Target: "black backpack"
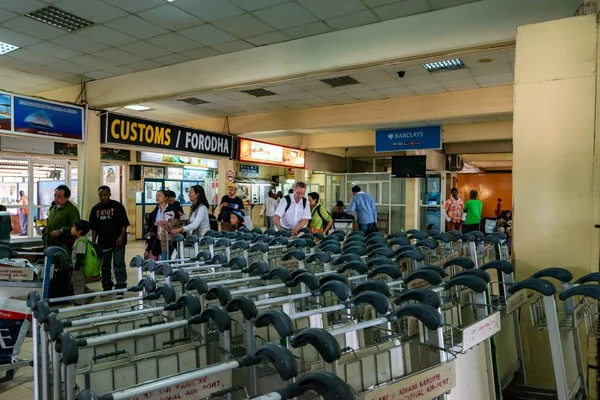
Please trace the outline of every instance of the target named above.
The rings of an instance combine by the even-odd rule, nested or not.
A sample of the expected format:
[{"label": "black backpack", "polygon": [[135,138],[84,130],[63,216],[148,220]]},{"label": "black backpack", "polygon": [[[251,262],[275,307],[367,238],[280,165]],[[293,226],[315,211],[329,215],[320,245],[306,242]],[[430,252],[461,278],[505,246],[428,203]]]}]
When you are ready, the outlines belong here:
[{"label": "black backpack", "polygon": [[[291,200],[292,202],[290,195],[283,196],[287,202],[287,204],[285,208],[284,213],[288,211],[288,210],[291,206]],[[307,200],[306,198],[302,198],[303,205],[303,209],[305,209],[307,204]]]}]

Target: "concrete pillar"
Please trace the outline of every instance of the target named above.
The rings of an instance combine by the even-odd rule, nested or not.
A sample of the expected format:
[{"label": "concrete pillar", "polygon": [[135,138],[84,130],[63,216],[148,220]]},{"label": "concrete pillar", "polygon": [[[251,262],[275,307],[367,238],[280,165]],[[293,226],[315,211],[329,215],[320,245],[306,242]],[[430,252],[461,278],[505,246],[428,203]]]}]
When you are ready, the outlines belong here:
[{"label": "concrete pillar", "polygon": [[[538,270],[550,267],[568,268],[576,277],[598,270],[599,231],[593,227],[600,222],[600,163],[598,157],[600,147],[595,139],[595,124],[597,89],[596,77],[598,33],[595,14],[518,27],[517,32],[515,78],[513,187],[514,205],[514,251],[517,280],[525,279]],[[529,310],[525,306],[521,321],[528,385],[555,387],[547,333],[536,329],[530,323]],[[570,378],[576,372],[572,357],[573,349],[565,349],[566,367]],[[584,360],[586,360],[587,341],[582,341]]]},{"label": "concrete pillar", "polygon": [[307,183],[306,172],[306,170],[304,169],[294,169],[294,178],[296,182],[302,182]]},{"label": "concrete pillar", "polygon": [[419,213],[420,209],[419,204],[419,178],[406,178],[405,193],[405,218],[404,231],[412,229],[419,229]]},{"label": "concrete pillar", "polygon": [[236,164],[233,160],[225,159],[220,159],[218,165],[218,172],[219,176],[218,187],[219,201],[223,196],[227,194],[227,185],[231,183],[227,179],[227,171],[233,171],[235,177],[236,175],[237,177]]},{"label": "concrete pillar", "polygon": [[78,146],[78,184],[79,188],[78,193],[79,210],[82,219],[88,220],[90,211],[94,205],[98,203],[97,189],[102,183],[101,153],[100,138],[100,118],[94,110],[87,113],[87,130],[85,139],[85,143]]}]

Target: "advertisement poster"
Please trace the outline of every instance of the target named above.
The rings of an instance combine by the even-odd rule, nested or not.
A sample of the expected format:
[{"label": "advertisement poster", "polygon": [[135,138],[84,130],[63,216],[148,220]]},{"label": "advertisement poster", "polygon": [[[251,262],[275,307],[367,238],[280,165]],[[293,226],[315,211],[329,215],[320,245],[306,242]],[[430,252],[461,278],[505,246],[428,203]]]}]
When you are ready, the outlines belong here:
[{"label": "advertisement poster", "polygon": [[295,149],[277,145],[245,139],[241,138],[239,146],[239,161],[276,165],[305,169],[305,151],[300,149]]},{"label": "advertisement poster", "polygon": [[57,139],[68,139],[71,141],[76,141],[83,142],[84,123],[83,108],[79,107],[44,101],[24,97],[14,96],[13,109],[13,116],[14,132],[25,134],[29,136],[48,136]]},{"label": "advertisement poster", "polygon": [[12,127],[11,128],[12,114],[12,106],[11,102],[12,98],[11,95],[0,93],[0,131],[6,131],[10,132]]},{"label": "advertisement poster", "polygon": [[144,167],[144,179],[163,179],[164,177],[164,172],[162,167]]},{"label": "advertisement poster", "polygon": [[54,142],[54,154],[57,155],[75,156],[76,157],[78,153],[78,145],[76,144],[68,143]]},{"label": "advertisement poster", "polygon": [[101,159],[104,160],[122,161],[129,162],[131,157],[131,154],[129,150],[117,149],[101,147]]}]

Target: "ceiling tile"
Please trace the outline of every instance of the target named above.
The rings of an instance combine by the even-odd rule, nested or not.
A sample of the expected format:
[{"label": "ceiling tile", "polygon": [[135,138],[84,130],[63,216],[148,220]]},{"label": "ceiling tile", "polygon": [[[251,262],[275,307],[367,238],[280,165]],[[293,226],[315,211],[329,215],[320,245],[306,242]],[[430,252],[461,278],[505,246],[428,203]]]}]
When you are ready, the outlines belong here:
[{"label": "ceiling tile", "polygon": [[171,52],[162,48],[149,43],[144,41],[139,41],[118,47],[124,51],[136,55],[143,58],[153,58],[160,57],[166,55],[171,54]]},{"label": "ceiling tile", "polygon": [[290,99],[284,95],[282,95],[276,94],[278,95],[274,95],[266,97],[264,98],[269,102],[274,103],[278,103],[283,101],[287,101]]},{"label": "ceiling tile", "polygon": [[142,61],[143,58],[115,48],[110,48],[112,49],[108,49],[93,53],[94,56],[121,64],[127,64]]},{"label": "ceiling tile", "polygon": [[353,102],[357,101],[356,100],[356,99],[348,95],[347,95],[337,94],[339,95],[329,96],[324,96],[323,98],[330,101],[334,103]]},{"label": "ceiling tile", "polygon": [[170,4],[164,4],[166,5],[142,12],[137,15],[142,18],[162,27],[175,31],[188,28],[199,25],[204,23],[201,19],[197,18],[178,8]]},{"label": "ceiling tile", "polygon": [[134,69],[139,71],[153,69],[162,67],[163,65],[151,60],[145,60],[139,62],[128,64],[127,66]]},{"label": "ceiling tile", "polygon": [[351,73],[351,77],[362,83],[368,83],[379,82],[392,79],[389,75],[383,71],[369,71],[367,72],[363,72]]},{"label": "ceiling tile", "polygon": [[144,1],[136,0],[103,0],[104,2],[115,6],[132,13],[136,13],[165,4],[165,0],[142,0]]},{"label": "ceiling tile", "polygon": [[459,79],[448,81],[439,82],[443,85],[447,89],[451,88],[458,87],[472,86],[476,86],[477,87],[478,85],[474,78],[467,78],[463,79]]},{"label": "ceiling tile", "polygon": [[403,86],[399,81],[391,78],[387,79],[389,80],[385,80],[374,82],[366,82],[365,85],[372,89],[376,90],[390,88],[394,87]]},{"label": "ceiling tile", "polygon": [[83,54],[79,52],[50,42],[42,42],[28,47],[28,49],[35,52],[62,59],[70,59],[78,56]]},{"label": "ceiling tile", "polygon": [[401,94],[407,94],[412,92],[407,88],[402,86],[398,86],[400,87],[395,87],[380,89],[376,91],[387,96],[395,96]]},{"label": "ceiling tile", "polygon": [[283,31],[286,35],[294,39],[322,34],[333,31],[328,25],[320,21],[287,29]]},{"label": "ceiling tile", "polygon": [[113,76],[114,75],[104,71],[96,71],[88,73],[87,72],[86,76],[91,78],[95,80],[103,79],[108,78]]},{"label": "ceiling tile", "polygon": [[180,34],[198,42],[206,46],[210,46],[235,40],[236,38],[212,25],[206,24],[201,26],[200,26],[183,30],[179,32]]},{"label": "ceiling tile", "polygon": [[191,50],[196,49],[202,47],[199,43],[182,36],[176,33],[171,33],[159,36],[147,39],[147,41],[153,44],[171,51],[176,52],[182,52]]},{"label": "ceiling tile", "polygon": [[18,17],[2,24],[3,27],[25,34],[44,40],[48,40],[62,36],[67,34],[69,32],[52,26],[27,17]]},{"label": "ceiling tile", "polygon": [[326,19],[361,11],[366,9],[365,5],[359,0],[329,0],[325,1],[319,0],[297,0],[300,4],[318,18],[322,19]]},{"label": "ceiling tile", "polygon": [[313,98],[302,100],[306,103],[313,106],[320,106],[329,105],[332,103],[331,102],[325,99],[313,97]]},{"label": "ceiling tile", "polygon": [[281,5],[266,9],[257,11],[253,13],[255,15],[272,26],[280,30],[307,24],[319,20],[314,16],[296,3],[286,3]]},{"label": "ceiling tile", "polygon": [[48,64],[49,67],[58,69],[69,72],[75,74],[82,75],[96,70],[98,68],[89,67],[74,63],[69,61],[62,60],[54,63]]},{"label": "ceiling tile", "polygon": [[400,2],[387,5],[375,8],[374,10],[378,17],[384,20],[394,19],[417,14],[433,10],[426,0],[405,0]]},{"label": "ceiling tile", "polygon": [[246,38],[260,35],[274,31],[275,29],[257,18],[250,14],[245,14],[243,15],[220,21],[214,23],[214,25],[238,38]]},{"label": "ceiling tile", "polygon": [[48,5],[36,0],[2,0],[0,6],[5,9],[19,14],[24,14],[43,8]]},{"label": "ceiling tile", "polygon": [[230,2],[239,6],[248,11],[252,11],[274,6],[280,4],[290,1],[288,0],[229,0]]},{"label": "ceiling tile", "polygon": [[115,67],[106,69],[105,71],[112,74],[117,76],[132,73],[136,71],[134,69],[127,66],[118,66],[120,67]]},{"label": "ceiling tile", "polygon": [[469,69],[460,69],[462,70],[449,71],[447,72],[437,73],[430,75],[436,80],[440,82],[450,81],[452,80],[469,78],[472,77],[471,73]]},{"label": "ceiling tile", "polygon": [[77,32],[77,34],[110,46],[119,46],[136,41],[136,39],[130,36],[115,30],[109,28],[105,26],[97,25],[99,26],[94,26],[83,29]]},{"label": "ceiling tile", "polygon": [[65,47],[77,50],[84,53],[89,53],[99,51],[108,48],[108,45],[74,34],[72,35],[66,35],[52,40],[51,42],[59,45]]},{"label": "ceiling tile", "polygon": [[515,60],[515,51],[513,48],[512,50],[508,50],[506,51],[506,55],[509,60],[509,61],[514,62]]},{"label": "ceiling tile", "polygon": [[211,22],[221,20],[243,14],[244,10],[226,0],[221,0],[217,1],[211,0],[178,0],[172,4],[205,21]]},{"label": "ceiling tile", "polygon": [[337,17],[326,20],[327,24],[333,28],[337,30],[341,30],[364,25],[377,22],[379,21],[378,17],[370,10],[366,10],[355,13]]},{"label": "ceiling tile", "polygon": [[431,83],[435,83],[437,82],[432,75],[423,75],[409,76],[408,74],[403,78],[399,78],[398,81],[402,84],[407,86],[409,85],[422,84]]},{"label": "ceiling tile", "polygon": [[160,57],[153,59],[155,61],[163,65],[170,65],[182,63],[189,61],[190,61],[189,58],[183,56],[178,54],[171,54],[173,55],[168,55]]},{"label": "ceiling tile", "polygon": [[480,85],[476,83],[475,85],[468,85],[456,87],[446,87],[447,91],[451,92],[467,90],[477,89],[481,87]]},{"label": "ceiling tile", "polygon": [[220,54],[219,52],[211,48],[205,47],[206,48],[201,48],[187,51],[180,53],[184,56],[189,58],[190,59],[201,59],[210,57],[215,56]]},{"label": "ceiling tile", "polygon": [[56,4],[56,7],[96,23],[104,23],[127,15],[128,13],[125,11],[100,1],[88,0],[64,0]]},{"label": "ceiling tile", "polygon": [[296,93],[291,93],[285,94],[285,97],[290,98],[288,99],[299,100],[306,99],[315,97],[315,96],[308,92],[298,92]]},{"label": "ceiling tile", "polygon": [[265,88],[270,91],[274,92],[278,94],[294,93],[298,91],[297,90],[294,86],[290,85],[276,85],[274,86],[266,86]]},{"label": "ceiling tile", "polygon": [[364,84],[356,84],[352,85],[344,86],[337,88],[337,90],[343,93],[353,93],[371,90],[372,89],[368,86]]},{"label": "ceiling tile", "polygon": [[144,39],[168,33],[168,30],[151,23],[137,16],[132,15],[107,23],[106,26],[140,39]]},{"label": "ceiling tile", "polygon": [[376,91],[372,90],[373,91],[365,91],[353,93],[351,93],[351,96],[356,98],[360,100],[375,100],[382,99],[386,98],[386,96]]},{"label": "ceiling tile", "polygon": [[252,43],[257,46],[262,46],[282,42],[289,40],[287,36],[277,30],[276,32],[273,32],[246,39],[248,41]]},{"label": "ceiling tile", "polygon": [[248,100],[251,98],[248,94],[240,92],[227,92],[223,93],[220,93],[220,96],[232,100]]},{"label": "ceiling tile", "polygon": [[444,92],[446,91],[442,85],[438,83],[425,83],[423,84],[411,85],[407,86],[408,89],[418,94],[419,93],[428,92],[426,93],[439,92]]},{"label": "ceiling tile", "polygon": [[[507,55],[506,51],[496,51],[498,52],[482,53],[474,54],[465,56],[461,58],[467,67],[472,68],[476,68],[486,66],[509,63],[509,59]],[[484,59],[489,59],[484,63],[478,62]]]},{"label": "ceiling tile", "polygon": [[396,2],[401,1],[403,0],[361,0],[369,7],[378,7],[384,5],[390,4]]},{"label": "ceiling tile", "polygon": [[15,18],[19,16],[19,14],[13,13],[9,11],[5,10],[0,10],[0,23],[10,20],[10,19]]},{"label": "ceiling tile", "polygon": [[481,0],[430,0],[431,4],[434,9],[440,9],[453,7],[462,5],[479,1]]},{"label": "ceiling tile", "polygon": [[19,49],[8,54],[5,56],[25,61],[30,62],[38,64],[46,65],[50,63],[59,61],[59,59],[54,57],[39,53],[26,49]]},{"label": "ceiling tile", "polygon": [[509,63],[504,63],[506,64],[489,65],[475,68],[471,68],[471,72],[474,77],[480,77],[484,76],[501,74],[506,73],[512,73],[513,69]]},{"label": "ceiling tile", "polygon": [[334,88],[328,87],[329,88],[315,90],[311,90],[310,93],[311,93],[315,96],[321,97],[336,96],[340,94],[338,90]]},{"label": "ceiling tile", "polygon": [[514,83],[514,77],[512,73],[502,73],[500,74],[481,76],[475,78],[476,80],[480,85],[493,83],[500,82],[507,82]]},{"label": "ceiling tile", "polygon": [[293,82],[293,86],[301,90],[312,91],[322,90],[332,88],[329,85],[318,80],[314,79],[310,79],[308,80]]},{"label": "ceiling tile", "polygon": [[231,53],[248,49],[253,48],[255,46],[243,40],[236,40],[229,42],[220,44],[212,46],[211,47],[217,51],[224,54]]},{"label": "ceiling tile", "polygon": [[76,57],[70,60],[75,63],[78,64],[94,68],[95,69],[102,69],[114,67],[118,66],[118,64],[114,62],[103,59],[90,55],[81,55],[83,56]]}]

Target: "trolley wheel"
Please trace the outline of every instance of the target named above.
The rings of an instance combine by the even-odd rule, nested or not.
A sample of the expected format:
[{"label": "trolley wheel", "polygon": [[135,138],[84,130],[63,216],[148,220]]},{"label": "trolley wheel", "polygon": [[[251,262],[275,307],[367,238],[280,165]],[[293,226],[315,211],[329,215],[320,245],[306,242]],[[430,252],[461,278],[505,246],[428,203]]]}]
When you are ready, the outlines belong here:
[{"label": "trolley wheel", "polygon": [[0,379],[0,384],[6,382],[7,382],[13,379],[16,373],[17,369],[9,369],[11,370],[7,370],[5,376],[1,378]]}]

